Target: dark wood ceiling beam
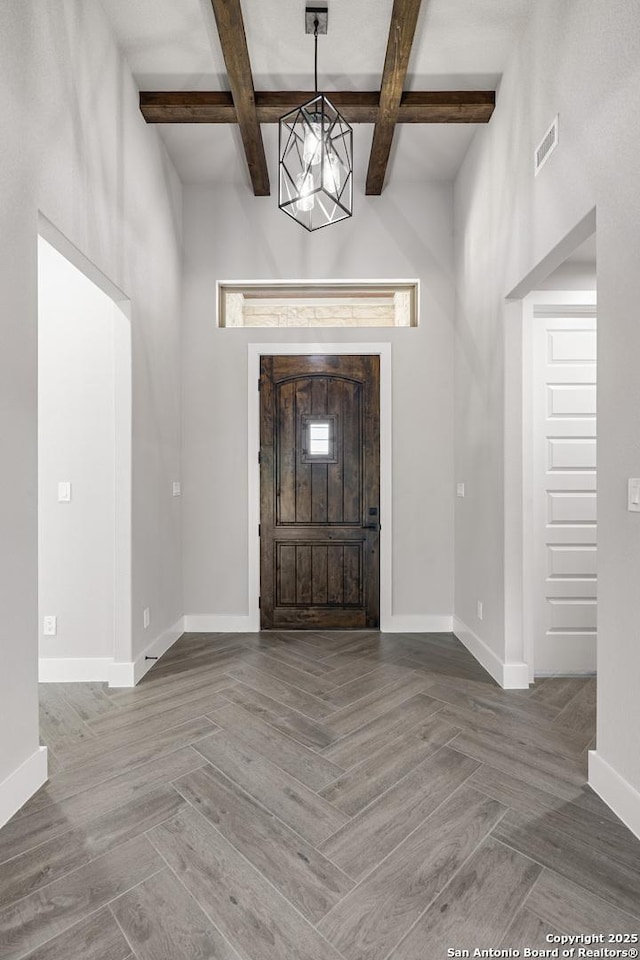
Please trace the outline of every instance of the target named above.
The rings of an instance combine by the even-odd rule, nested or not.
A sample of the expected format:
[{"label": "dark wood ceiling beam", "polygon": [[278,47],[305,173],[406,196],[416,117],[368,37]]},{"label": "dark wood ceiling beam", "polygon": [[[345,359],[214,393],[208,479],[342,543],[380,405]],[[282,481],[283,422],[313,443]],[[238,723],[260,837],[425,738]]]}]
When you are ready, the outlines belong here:
[{"label": "dark wood ceiling beam", "polygon": [[379,195],[382,191],[395,128],[398,118],[402,95],[421,4],[421,0],[394,0],[387,48],[380,92],[379,113],[375,128],[366,181],[365,194],[370,195]]},{"label": "dark wood ceiling beam", "polygon": [[254,87],[240,0],[211,0],[227,72],[232,100],[243,143],[252,184],[255,196],[266,196],[270,194],[269,177],[263,141],[256,109]]},{"label": "dark wood ceiling beam", "polygon": [[[396,123],[487,123],[495,108],[495,93],[491,91],[435,91],[431,92],[407,92],[402,95],[396,119]],[[237,116],[232,95],[226,92],[185,91],[181,92],[140,92],[140,110],[148,123],[237,123]],[[349,123],[377,123],[379,114],[379,92],[331,92],[328,96]],[[254,92],[258,123],[276,123],[282,115],[292,110],[313,96],[311,91]]]}]

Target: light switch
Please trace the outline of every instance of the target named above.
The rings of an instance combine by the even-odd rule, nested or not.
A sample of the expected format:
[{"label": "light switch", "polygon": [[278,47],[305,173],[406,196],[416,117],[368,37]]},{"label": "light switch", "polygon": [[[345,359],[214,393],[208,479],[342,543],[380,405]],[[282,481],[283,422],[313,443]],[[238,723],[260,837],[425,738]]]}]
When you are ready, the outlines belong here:
[{"label": "light switch", "polygon": [[459,482],[461,483],[457,483],[456,489],[456,493],[457,497],[464,498],[465,496],[465,486],[464,482]]},{"label": "light switch", "polygon": [[640,478],[629,478],[628,483],[628,511],[633,512],[640,512]]},{"label": "light switch", "polygon": [[71,482],[58,482],[58,502],[71,502]]}]

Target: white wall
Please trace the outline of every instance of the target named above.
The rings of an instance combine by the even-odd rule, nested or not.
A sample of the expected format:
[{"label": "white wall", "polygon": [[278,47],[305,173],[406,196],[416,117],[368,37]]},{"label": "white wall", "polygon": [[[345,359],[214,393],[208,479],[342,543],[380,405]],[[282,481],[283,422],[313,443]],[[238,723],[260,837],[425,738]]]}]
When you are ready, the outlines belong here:
[{"label": "white wall", "polygon": [[[0,353],[0,530],[0,608],[3,614],[0,636],[0,705],[0,821],[37,785],[43,771],[38,759],[37,672],[37,237],[39,210],[131,299],[133,351],[133,656],[181,615],[180,501],[171,498],[171,481],[178,476],[180,447],[179,343],[181,198],[179,182],[156,133],[139,115],[136,90],[97,0],[6,0],[0,6],[0,87],[3,91],[0,151],[0,288],[2,292],[2,349]],[[151,606],[151,630],[142,630],[142,609]]]},{"label": "white wall", "polygon": [[[247,590],[247,346],[249,342],[323,341],[391,341],[393,354],[393,611],[400,629],[429,627],[429,617],[444,617],[444,629],[450,622],[453,601],[452,404],[453,301],[450,184],[400,185],[392,182],[381,198],[359,198],[353,219],[310,235],[278,209],[275,197],[257,200],[244,185],[212,188],[191,186],[185,190],[185,295],[183,353],[184,573],[185,615],[246,617],[250,611]],[[216,328],[216,280],[367,278],[421,278],[421,325],[412,329],[340,329],[245,330]]]},{"label": "white wall", "polygon": [[[111,299],[42,238],[38,245],[38,570],[41,658],[112,658],[114,654],[115,476],[115,423],[114,330],[116,307]],[[58,482],[72,482],[72,497],[70,503],[58,503]],[[57,615],[57,635],[43,636],[44,615]]]},{"label": "white wall", "polygon": [[587,291],[596,291],[596,265],[592,262],[582,261],[572,262],[568,261],[562,264],[547,277],[538,284],[538,290]]},{"label": "white wall", "polygon": [[[640,119],[636,108],[640,69],[640,20],[635,0],[540,0],[532,5],[532,19],[504,75],[493,120],[474,140],[459,176],[455,190],[458,311],[456,351],[456,477],[466,480],[470,497],[459,503],[456,518],[456,612],[502,660],[512,640],[505,632],[503,466],[504,385],[504,299],[592,208],[597,207],[599,397],[598,401],[599,603],[598,692],[598,753],[592,764],[591,781],[640,833],[640,753],[637,748],[640,725],[638,624],[640,620],[640,533],[638,516],[626,512],[626,478],[640,473],[640,381],[638,377],[640,277],[636,262],[640,241],[640,193],[636,169],[640,143]],[[560,117],[560,144],[537,178],[532,175],[533,151],[557,112]],[[486,600],[483,623],[475,619],[475,598]]]}]

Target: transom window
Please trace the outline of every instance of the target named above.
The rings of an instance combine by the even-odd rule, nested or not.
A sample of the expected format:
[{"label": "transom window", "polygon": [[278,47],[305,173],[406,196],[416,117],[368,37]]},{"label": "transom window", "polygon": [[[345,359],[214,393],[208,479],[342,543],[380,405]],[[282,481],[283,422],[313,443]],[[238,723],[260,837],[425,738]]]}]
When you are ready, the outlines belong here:
[{"label": "transom window", "polygon": [[244,283],[226,282],[218,284],[218,326],[230,328],[267,327],[273,328],[326,327],[409,327],[417,325],[418,307],[418,281],[306,281],[286,283]]}]

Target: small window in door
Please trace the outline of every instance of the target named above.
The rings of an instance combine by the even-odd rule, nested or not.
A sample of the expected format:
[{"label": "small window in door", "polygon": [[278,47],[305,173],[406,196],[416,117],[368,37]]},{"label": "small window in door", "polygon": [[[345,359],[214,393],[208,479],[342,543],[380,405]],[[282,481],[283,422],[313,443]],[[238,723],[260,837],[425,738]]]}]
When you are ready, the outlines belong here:
[{"label": "small window in door", "polygon": [[318,416],[304,415],[301,419],[302,440],[301,449],[301,456],[302,462],[313,463],[333,463],[337,462],[336,452],[337,448],[337,415]]}]

